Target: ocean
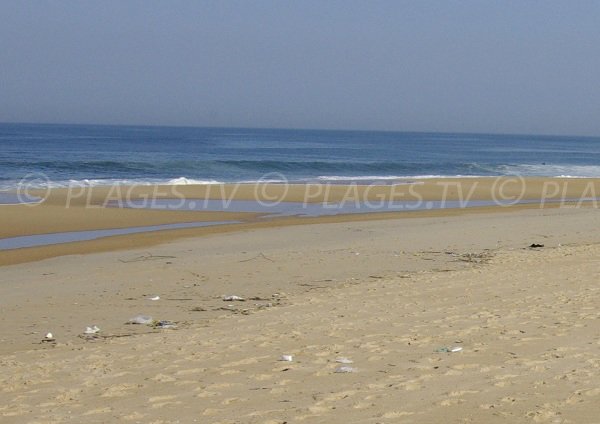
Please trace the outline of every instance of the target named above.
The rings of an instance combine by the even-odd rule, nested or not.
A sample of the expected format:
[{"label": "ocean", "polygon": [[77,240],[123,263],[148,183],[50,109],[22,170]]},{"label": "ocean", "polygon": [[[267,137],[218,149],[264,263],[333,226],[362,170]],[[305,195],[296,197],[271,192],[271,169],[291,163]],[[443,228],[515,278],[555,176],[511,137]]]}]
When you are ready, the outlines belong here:
[{"label": "ocean", "polygon": [[32,124],[0,124],[0,190],[7,191],[15,188],[23,178],[40,186],[58,187],[71,185],[136,184],[169,184],[270,181],[279,182],[365,182],[392,183],[397,180],[421,177],[492,176],[505,175],[583,177],[600,177],[600,138],[567,136],[472,134],[274,129],[211,128],[134,126],[64,125]]}]

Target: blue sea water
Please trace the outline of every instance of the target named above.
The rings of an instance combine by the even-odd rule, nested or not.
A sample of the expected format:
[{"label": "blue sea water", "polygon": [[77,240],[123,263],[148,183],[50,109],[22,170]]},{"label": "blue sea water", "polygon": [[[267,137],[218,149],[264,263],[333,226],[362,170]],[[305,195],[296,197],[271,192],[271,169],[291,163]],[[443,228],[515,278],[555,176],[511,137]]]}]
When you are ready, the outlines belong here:
[{"label": "blue sea water", "polygon": [[0,124],[0,190],[13,189],[23,177],[40,186],[66,186],[71,184],[158,183],[282,181],[299,182],[331,181],[336,182],[367,181],[392,182],[399,179],[434,176],[491,176],[502,175],[600,177],[600,138],[523,135],[460,134],[354,131],[123,126],[20,124]]}]

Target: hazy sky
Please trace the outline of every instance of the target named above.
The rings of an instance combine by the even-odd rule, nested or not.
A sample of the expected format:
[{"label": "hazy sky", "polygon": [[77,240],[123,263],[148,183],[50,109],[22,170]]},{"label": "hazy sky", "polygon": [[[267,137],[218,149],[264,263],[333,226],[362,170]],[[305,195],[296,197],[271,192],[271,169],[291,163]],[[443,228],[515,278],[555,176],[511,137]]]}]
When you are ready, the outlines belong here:
[{"label": "hazy sky", "polygon": [[600,135],[600,1],[569,0],[559,1],[449,1],[323,1],[249,1],[1,1],[0,6],[0,122],[42,122],[267,127],[371,129],[414,131],[453,131]]}]

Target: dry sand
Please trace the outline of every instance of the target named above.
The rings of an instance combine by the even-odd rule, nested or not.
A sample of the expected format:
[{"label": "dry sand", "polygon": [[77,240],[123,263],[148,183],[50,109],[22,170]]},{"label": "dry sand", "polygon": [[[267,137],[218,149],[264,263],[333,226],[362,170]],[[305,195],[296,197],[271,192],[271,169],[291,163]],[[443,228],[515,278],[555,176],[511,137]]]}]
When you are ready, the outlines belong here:
[{"label": "dry sand", "polygon": [[[0,318],[4,324],[0,339],[0,419],[1,423],[124,422],[163,423],[344,423],[515,422],[598,423],[600,402],[598,350],[600,346],[598,286],[600,244],[600,216],[595,208],[567,208],[470,211],[439,216],[412,215],[409,219],[304,221],[302,225],[253,228],[251,223],[241,230],[190,238],[191,234],[157,240],[129,249],[60,257],[0,267]],[[123,324],[137,313],[177,322],[177,330]],[[339,357],[351,358],[354,373],[335,373]],[[94,324],[103,330],[91,341],[80,337],[86,326]],[[246,302],[223,302],[222,295],[242,295]],[[40,343],[48,330],[55,335],[57,343]],[[436,351],[457,346],[464,350],[454,353]],[[283,354],[293,355],[293,362],[278,361]],[[541,249],[526,248],[532,242],[546,245]],[[94,241],[89,249],[103,250]]]}]

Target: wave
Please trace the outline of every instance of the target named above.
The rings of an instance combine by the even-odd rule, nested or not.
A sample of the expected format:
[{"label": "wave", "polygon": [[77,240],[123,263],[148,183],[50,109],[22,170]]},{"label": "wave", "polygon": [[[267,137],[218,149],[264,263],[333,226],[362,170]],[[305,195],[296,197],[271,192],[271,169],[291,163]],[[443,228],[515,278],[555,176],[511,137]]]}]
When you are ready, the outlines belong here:
[{"label": "wave", "polygon": [[89,179],[51,180],[43,178],[1,181],[0,185],[0,192],[6,192],[21,189],[36,189],[86,187],[107,186],[121,185],[122,186],[145,185],[191,185],[224,184],[224,181],[194,179],[183,177],[168,179],[146,179],[142,178],[134,179],[116,179],[112,178],[100,179]]},{"label": "wave", "polygon": [[353,174],[341,175],[324,175],[288,178],[282,173],[267,173],[262,178],[248,179],[208,179],[194,178],[182,176],[173,178],[106,178],[86,179],[52,180],[46,177],[42,173],[33,175],[33,177],[19,180],[0,178],[0,192],[7,192],[24,187],[31,189],[107,186],[112,185],[130,186],[135,185],[196,185],[221,184],[292,183],[302,184],[309,183],[331,183],[335,184],[354,183],[375,184],[379,183],[392,184],[400,184],[413,183],[417,180],[440,178],[487,178],[497,176],[503,176],[518,175],[526,177],[583,178],[600,178],[600,166],[533,165],[522,164],[518,165],[498,165],[495,172],[476,174],[441,174],[369,175]]},{"label": "wave", "polygon": [[175,175],[182,175],[191,181],[195,179],[201,182],[223,180],[230,181],[255,180],[268,173],[280,173],[289,178],[315,178],[323,180],[348,179],[383,179],[440,177],[457,176],[491,176],[495,175],[570,176],[593,177],[600,176],[600,166],[594,165],[509,163],[502,164],[478,162],[430,161],[386,161],[350,159],[310,160],[296,160],[284,159],[280,160],[228,159],[204,160],[170,160],[147,158],[147,160],[127,161],[103,160],[60,160],[56,161],[0,160],[0,169],[4,170],[3,180],[7,175],[14,175],[25,170],[34,170],[44,173],[54,178],[66,175],[82,180],[139,179],[150,178],[167,182]]},{"label": "wave", "polygon": [[224,182],[219,181],[211,179],[212,180],[201,180],[182,177],[172,179],[168,180],[164,185],[196,185],[219,184],[223,184]]},{"label": "wave", "polygon": [[430,174],[426,175],[399,175],[377,176],[354,176],[350,175],[344,176],[320,176],[316,177],[316,180],[321,181],[389,181],[404,180],[423,179],[446,178],[477,178],[486,177],[483,175],[435,175]]},{"label": "wave", "polygon": [[86,160],[68,160],[46,161],[16,160],[5,161],[0,161],[0,167],[4,168],[13,167],[22,167],[44,171],[78,172],[79,171],[94,172],[101,171],[99,172],[109,171],[115,173],[143,171],[156,166],[148,162],[115,161],[105,160],[98,160],[94,161]]},{"label": "wave", "polygon": [[[90,174],[98,174],[89,179],[81,170],[70,172],[63,169],[56,169],[51,172],[46,169],[34,168],[38,171],[31,174],[14,169],[10,172],[0,175],[0,191],[13,190],[25,184],[29,188],[50,188],[113,185],[179,185],[241,183],[247,184],[256,183],[344,183],[361,182],[365,184],[377,183],[396,184],[409,182],[415,180],[437,178],[471,178],[515,175],[541,177],[584,178],[600,177],[600,165],[543,164],[523,163],[506,164],[458,163],[376,162],[282,161],[218,161],[186,161],[187,166],[191,163],[210,163],[214,168],[187,169],[183,166],[168,166],[164,164],[153,164],[153,172],[139,171],[131,171],[135,167],[140,167],[143,162],[127,163],[120,167],[114,167],[116,162],[108,162],[109,167],[101,172],[90,172]],[[97,165],[102,168],[100,164],[107,165],[106,161],[98,161]],[[66,166],[64,161],[58,164],[59,168]],[[42,162],[50,167],[53,162]],[[62,180],[61,176],[71,176]],[[173,162],[180,165],[183,162]]]},{"label": "wave", "polygon": [[600,177],[600,165],[572,165],[550,164],[510,164],[508,165],[499,165],[495,168],[503,175],[513,175],[532,176],[549,177],[572,178],[595,178]]},{"label": "wave", "polygon": [[92,173],[97,172],[109,174],[125,174],[142,173],[154,175],[161,175],[178,170],[187,173],[195,173],[199,172],[208,173],[255,172],[305,172],[315,175],[337,171],[349,171],[360,172],[366,175],[378,175],[384,172],[405,174],[409,175],[425,169],[463,170],[467,171],[477,169],[479,165],[472,163],[464,163],[444,162],[432,163],[401,161],[374,161],[343,159],[321,160],[252,160],[238,159],[216,160],[149,160],[147,161],[121,161],[101,160],[93,161],[87,160],[31,161],[27,160],[9,161],[0,161],[0,168],[11,169],[33,169],[44,172],[51,172]]}]

